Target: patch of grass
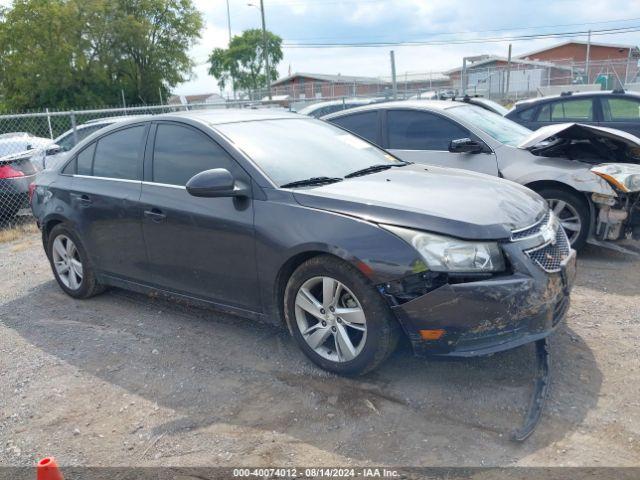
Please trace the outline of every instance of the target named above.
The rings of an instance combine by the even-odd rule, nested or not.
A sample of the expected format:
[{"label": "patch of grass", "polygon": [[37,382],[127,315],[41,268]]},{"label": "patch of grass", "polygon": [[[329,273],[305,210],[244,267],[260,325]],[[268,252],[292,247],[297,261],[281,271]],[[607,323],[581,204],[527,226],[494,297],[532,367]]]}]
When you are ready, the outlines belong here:
[{"label": "patch of grass", "polygon": [[38,232],[38,227],[32,222],[31,222],[11,227],[0,229],[0,243],[6,243],[14,241],[25,237],[34,233]]}]

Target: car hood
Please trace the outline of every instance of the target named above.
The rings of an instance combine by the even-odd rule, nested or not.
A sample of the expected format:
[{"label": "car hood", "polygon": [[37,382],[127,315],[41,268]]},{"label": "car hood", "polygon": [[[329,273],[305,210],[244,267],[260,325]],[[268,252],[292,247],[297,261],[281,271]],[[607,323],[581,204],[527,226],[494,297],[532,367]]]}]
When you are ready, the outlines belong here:
[{"label": "car hood", "polygon": [[611,128],[575,123],[563,123],[544,126],[534,131],[521,142],[518,147],[524,149],[530,149],[544,146],[544,142],[548,142],[553,138],[561,138],[575,140],[591,139],[600,137],[624,143],[630,147],[635,148],[640,147],[640,138],[637,137],[627,132]]},{"label": "car hood", "polygon": [[303,206],[331,211],[378,223],[407,227],[467,239],[483,240],[509,238],[511,230],[529,226],[543,216],[547,209],[545,201],[533,191],[510,181],[472,172],[413,164],[343,181],[329,185],[294,191],[295,200]]}]

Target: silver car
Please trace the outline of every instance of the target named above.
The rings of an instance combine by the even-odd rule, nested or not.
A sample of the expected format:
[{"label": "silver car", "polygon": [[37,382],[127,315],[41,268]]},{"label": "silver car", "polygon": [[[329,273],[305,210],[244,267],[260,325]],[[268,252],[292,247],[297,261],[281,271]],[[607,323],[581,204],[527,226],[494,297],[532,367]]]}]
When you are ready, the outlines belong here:
[{"label": "silver car", "polygon": [[471,170],[508,179],[531,188],[545,198],[560,219],[574,248],[578,249],[588,242],[598,244],[629,237],[640,238],[640,139],[626,132],[600,127],[575,124],[552,125],[534,132],[490,111],[463,102],[415,100],[372,105],[332,114],[322,118],[383,147],[404,161]]}]

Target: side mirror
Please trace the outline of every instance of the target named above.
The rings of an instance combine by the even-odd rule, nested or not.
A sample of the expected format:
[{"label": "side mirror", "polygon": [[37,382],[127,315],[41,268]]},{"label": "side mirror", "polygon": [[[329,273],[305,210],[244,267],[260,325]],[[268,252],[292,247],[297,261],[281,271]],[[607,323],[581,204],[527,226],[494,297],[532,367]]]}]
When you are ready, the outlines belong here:
[{"label": "side mirror", "polygon": [[464,138],[460,139],[456,139],[451,141],[449,145],[449,152],[456,153],[468,153],[475,154],[480,153],[484,150],[484,146],[480,143],[476,141],[469,138]]},{"label": "side mirror", "polygon": [[228,170],[221,168],[216,169],[212,169],[201,172],[192,177],[186,184],[186,188],[189,194],[198,197],[239,197],[248,195],[248,187],[241,182],[235,180],[232,174]]},{"label": "side mirror", "polygon": [[62,152],[63,151],[62,147],[59,146],[54,144],[54,145],[48,147],[45,152],[45,155],[49,156],[50,155],[55,155]]}]

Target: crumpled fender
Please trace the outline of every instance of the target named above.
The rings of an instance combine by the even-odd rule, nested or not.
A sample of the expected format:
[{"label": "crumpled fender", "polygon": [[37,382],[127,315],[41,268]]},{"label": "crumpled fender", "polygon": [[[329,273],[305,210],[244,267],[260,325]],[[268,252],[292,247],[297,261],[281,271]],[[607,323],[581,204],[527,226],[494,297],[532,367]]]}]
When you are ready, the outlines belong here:
[{"label": "crumpled fender", "polygon": [[505,178],[526,186],[536,181],[555,181],[566,185],[576,190],[587,193],[596,193],[616,197],[616,193],[610,185],[602,178],[589,170],[595,165],[589,165],[582,162],[563,158],[533,157],[524,169],[522,162],[512,162],[506,161],[500,166],[501,172]]}]

